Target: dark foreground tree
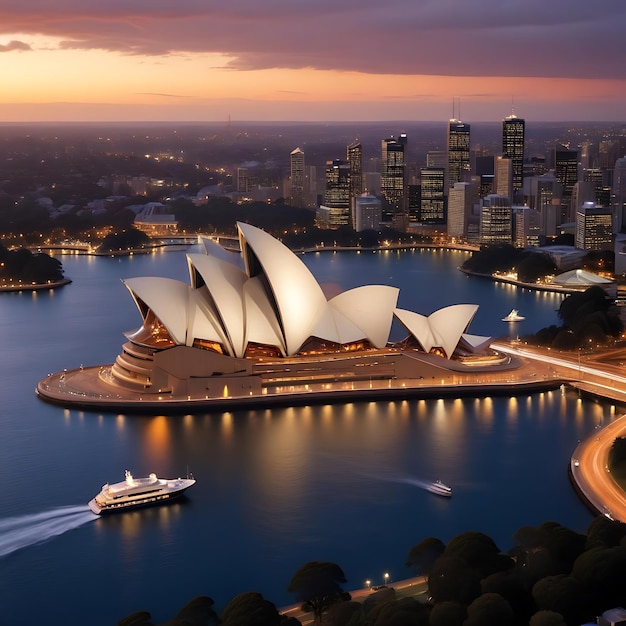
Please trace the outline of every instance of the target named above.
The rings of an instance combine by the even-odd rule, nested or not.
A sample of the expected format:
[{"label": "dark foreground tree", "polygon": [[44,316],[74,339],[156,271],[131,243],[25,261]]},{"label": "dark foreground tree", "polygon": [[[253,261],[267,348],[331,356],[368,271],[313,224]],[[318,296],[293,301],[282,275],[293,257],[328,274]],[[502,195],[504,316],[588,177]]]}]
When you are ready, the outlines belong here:
[{"label": "dark foreground tree", "polygon": [[429,537],[412,547],[407,557],[406,566],[414,568],[418,574],[428,575],[435,561],[444,553],[445,545],[440,539],[433,537]]},{"label": "dark foreground tree", "polygon": [[319,623],[322,615],[331,606],[337,602],[349,600],[351,596],[344,591],[341,585],[347,581],[341,568],[336,563],[313,561],[304,565],[294,574],[288,587],[288,592],[295,593],[298,601],[303,602],[303,610],[313,612],[315,623]]},{"label": "dark foreground tree", "polygon": [[497,593],[485,593],[471,603],[467,610],[468,616],[464,623],[464,626],[512,626],[514,623],[514,613],[508,602]]},{"label": "dark foreground tree", "polygon": [[467,610],[465,606],[459,602],[449,601],[445,601],[437,604],[431,610],[429,621],[429,626],[462,626],[467,616]]},{"label": "dark foreground tree", "polygon": [[559,613],[548,610],[542,610],[535,613],[530,619],[529,626],[567,626],[563,616]]},{"label": "dark foreground tree", "polygon": [[275,605],[263,597],[262,594],[255,592],[245,592],[234,597],[225,607],[221,616],[221,624],[224,626],[278,626],[281,622],[281,617]]},{"label": "dark foreground tree", "polygon": [[126,617],[122,619],[118,622],[117,626],[154,626],[154,623],[152,621],[150,612],[144,611],[137,611]]},{"label": "dark foreground tree", "polygon": [[429,616],[430,610],[428,606],[423,604],[411,597],[407,597],[381,604],[372,610],[367,616],[366,622],[367,626],[429,626]]},{"label": "dark foreground tree", "polygon": [[175,618],[165,623],[163,626],[215,626],[219,623],[219,619],[213,608],[214,603],[213,599],[207,596],[200,596],[195,598],[179,610]]}]

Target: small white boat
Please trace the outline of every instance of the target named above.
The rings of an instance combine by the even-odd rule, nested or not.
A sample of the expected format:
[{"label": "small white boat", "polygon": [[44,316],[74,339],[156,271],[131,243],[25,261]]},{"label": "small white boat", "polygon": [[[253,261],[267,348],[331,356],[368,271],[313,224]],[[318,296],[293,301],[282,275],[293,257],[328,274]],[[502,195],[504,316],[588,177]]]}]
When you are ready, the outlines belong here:
[{"label": "small white boat", "polygon": [[507,322],[514,322],[521,321],[525,319],[525,317],[520,315],[519,314],[518,310],[514,309],[512,309],[510,313],[502,319],[502,321]]},{"label": "small white boat", "polygon": [[119,512],[133,508],[162,504],[178,497],[196,482],[192,477],[171,479],[159,479],[153,472],[147,478],[134,478],[130,472],[126,469],[124,481],[112,484],[105,484],[100,491],[88,504],[93,513],[97,515],[114,512]]},{"label": "small white boat", "polygon": [[436,480],[427,486],[427,490],[435,494],[447,497],[450,497],[452,494],[452,489],[440,481]]}]

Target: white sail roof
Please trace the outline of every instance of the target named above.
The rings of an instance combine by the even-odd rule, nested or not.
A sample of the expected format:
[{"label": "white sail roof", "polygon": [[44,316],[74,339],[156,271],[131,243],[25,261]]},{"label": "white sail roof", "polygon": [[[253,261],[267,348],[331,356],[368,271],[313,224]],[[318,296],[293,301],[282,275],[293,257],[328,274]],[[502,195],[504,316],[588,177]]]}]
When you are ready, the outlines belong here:
[{"label": "white sail roof", "polygon": [[137,301],[137,297],[149,307],[168,331],[171,337],[176,343],[185,345],[188,323],[188,317],[189,285],[174,279],[158,277],[146,277],[142,278],[127,279],[123,281],[133,296],[145,320],[143,307]]},{"label": "white sail roof", "polygon": [[124,281],[134,298],[145,322],[151,309],[176,344],[193,346],[196,340],[220,343],[225,354],[236,357],[244,357],[249,343],[274,346],[285,356],[296,355],[308,338],[315,337],[342,345],[366,340],[378,349],[384,347],[388,341],[394,315],[415,338],[426,352],[437,346],[450,358],[477,309],[477,305],[464,304],[447,307],[427,316],[396,308],[399,292],[398,288],[382,285],[370,285],[354,288],[327,300],[320,286],[303,262],[278,240],[254,226],[239,223],[241,255],[228,252],[210,240],[203,239],[205,254],[187,254],[190,285],[173,279],[150,277],[128,279]]},{"label": "white sail roof", "polygon": [[325,311],[327,302],[320,286],[303,262],[285,246],[269,234],[248,224],[238,223],[241,236],[241,246],[247,273],[251,277],[259,274],[261,270],[269,284],[286,345],[287,354],[295,354],[310,336],[318,321]]},{"label": "white sail roof", "polygon": [[428,353],[434,347],[440,347],[449,359],[451,357],[461,337],[478,309],[478,305],[459,304],[461,305],[453,305],[437,310],[428,317],[409,311],[401,309],[395,309],[395,316]]}]

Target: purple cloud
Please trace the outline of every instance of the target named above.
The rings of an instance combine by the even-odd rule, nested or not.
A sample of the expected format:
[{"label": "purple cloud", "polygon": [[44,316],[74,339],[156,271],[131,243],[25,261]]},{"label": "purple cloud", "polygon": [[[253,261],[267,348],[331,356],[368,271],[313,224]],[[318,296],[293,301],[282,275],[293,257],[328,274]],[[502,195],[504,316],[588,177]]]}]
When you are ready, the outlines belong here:
[{"label": "purple cloud", "polygon": [[0,53],[4,52],[21,51],[28,51],[32,50],[31,46],[21,41],[16,40],[8,41],[8,44],[0,44]]},{"label": "purple cloud", "polygon": [[130,55],[163,55],[193,53],[220,53],[232,58],[229,67],[238,70],[306,67],[380,74],[417,74],[471,76],[516,76],[605,78],[626,79],[626,65],[622,60],[622,39],[626,23],[626,2],[620,0],[507,0],[388,0],[384,3],[371,0],[290,0],[231,0],[228,4],[211,0],[134,0],[110,0],[106,3],[89,0],[60,0],[52,5],[46,0],[33,0],[15,4],[0,0],[0,33],[44,34],[60,38],[65,49],[102,49]]}]

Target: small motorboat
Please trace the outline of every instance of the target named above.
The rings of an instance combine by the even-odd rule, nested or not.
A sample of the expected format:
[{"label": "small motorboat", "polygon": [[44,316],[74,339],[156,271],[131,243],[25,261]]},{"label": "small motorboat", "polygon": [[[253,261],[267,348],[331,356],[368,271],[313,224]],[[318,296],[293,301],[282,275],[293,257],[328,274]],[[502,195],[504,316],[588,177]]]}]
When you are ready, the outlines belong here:
[{"label": "small motorboat", "polygon": [[507,322],[516,322],[521,321],[525,319],[525,317],[520,315],[517,309],[512,309],[510,313],[506,316],[502,318],[502,321]]},{"label": "small motorboat", "polygon": [[450,497],[452,494],[452,489],[448,486],[443,483],[438,479],[427,486],[427,490],[435,494],[447,497]]}]

